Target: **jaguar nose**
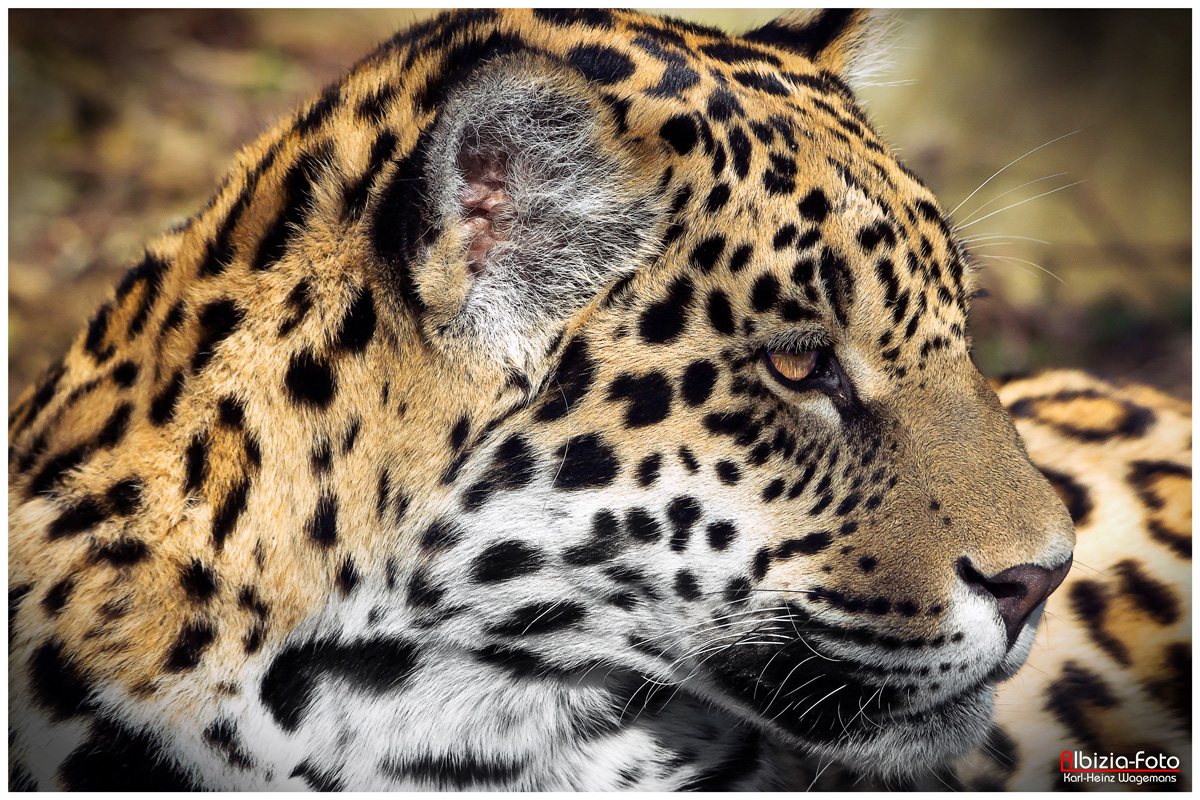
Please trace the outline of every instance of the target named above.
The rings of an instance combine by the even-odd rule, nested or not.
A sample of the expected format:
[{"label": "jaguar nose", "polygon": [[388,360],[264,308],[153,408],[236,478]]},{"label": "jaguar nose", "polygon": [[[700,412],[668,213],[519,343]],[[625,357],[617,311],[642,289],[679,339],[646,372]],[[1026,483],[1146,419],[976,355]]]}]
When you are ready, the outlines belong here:
[{"label": "jaguar nose", "polygon": [[985,593],[995,599],[1007,631],[1008,645],[1012,645],[1030,616],[1064,580],[1072,564],[1073,557],[1052,568],[1029,563],[1008,568],[990,577],[982,574],[974,567],[969,558],[964,556],[957,561],[959,575],[973,590]]}]

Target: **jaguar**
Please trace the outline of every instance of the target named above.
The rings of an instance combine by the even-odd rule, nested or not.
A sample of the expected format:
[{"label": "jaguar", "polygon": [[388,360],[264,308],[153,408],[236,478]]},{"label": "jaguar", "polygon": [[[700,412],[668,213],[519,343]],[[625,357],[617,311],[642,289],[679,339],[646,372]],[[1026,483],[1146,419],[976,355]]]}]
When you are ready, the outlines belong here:
[{"label": "jaguar", "polygon": [[[839,11],[795,13],[741,35],[636,12],[478,9],[446,13],[400,33],[243,151],[205,208],[149,245],[62,359],[16,402],[9,415],[10,787],[17,789],[760,789],[820,782],[955,780],[964,785],[1021,783],[1017,752],[1055,724],[1100,747],[1161,707],[1178,713],[1190,657],[1187,600],[1150,573],[1190,558],[1187,415],[1164,398],[1129,400],[1103,383],[1040,394],[1062,374],[1016,384],[1004,403],[971,362],[966,324],[975,268],[933,195],[874,132],[851,88],[877,51],[878,15]],[[1088,448],[1133,439],[1123,465],[1143,511],[1107,512],[1115,490]],[[1044,657],[1030,654],[1052,592],[1066,580],[1070,638]],[[1074,568],[1075,527],[1104,530]],[[1112,429],[1093,436],[1079,403]],[[1026,657],[1045,665],[1027,681]]]}]

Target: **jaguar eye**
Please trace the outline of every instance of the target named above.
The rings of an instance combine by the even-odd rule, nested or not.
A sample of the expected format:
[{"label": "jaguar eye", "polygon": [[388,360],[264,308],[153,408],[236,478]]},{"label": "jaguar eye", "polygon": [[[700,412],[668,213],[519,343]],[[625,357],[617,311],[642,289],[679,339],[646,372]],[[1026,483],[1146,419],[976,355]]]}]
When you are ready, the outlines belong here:
[{"label": "jaguar eye", "polygon": [[819,354],[819,350],[808,350],[800,352],[780,351],[766,351],[765,358],[769,371],[785,385],[790,386],[798,383],[813,374],[817,366]]}]

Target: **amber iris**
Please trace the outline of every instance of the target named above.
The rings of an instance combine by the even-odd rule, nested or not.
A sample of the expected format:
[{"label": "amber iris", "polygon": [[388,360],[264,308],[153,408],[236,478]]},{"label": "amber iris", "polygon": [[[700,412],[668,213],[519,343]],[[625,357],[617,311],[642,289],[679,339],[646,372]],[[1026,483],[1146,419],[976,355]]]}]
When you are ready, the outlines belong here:
[{"label": "amber iris", "polygon": [[770,364],[782,377],[792,381],[801,381],[812,373],[817,363],[818,351],[810,350],[798,353],[782,351],[766,353]]}]

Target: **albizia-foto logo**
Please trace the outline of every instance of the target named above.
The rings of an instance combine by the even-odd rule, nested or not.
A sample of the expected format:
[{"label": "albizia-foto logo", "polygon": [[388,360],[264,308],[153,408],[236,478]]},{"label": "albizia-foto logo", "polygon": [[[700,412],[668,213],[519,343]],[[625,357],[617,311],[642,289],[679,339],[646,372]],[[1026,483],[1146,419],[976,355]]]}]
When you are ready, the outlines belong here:
[{"label": "albizia-foto logo", "polygon": [[1081,751],[1063,751],[1060,757],[1060,768],[1064,781],[1071,783],[1087,782],[1100,783],[1132,783],[1136,784],[1159,783],[1175,784],[1178,779],[1180,761],[1178,757],[1139,751],[1133,756],[1110,754],[1085,753]]}]

